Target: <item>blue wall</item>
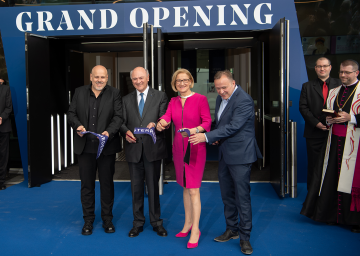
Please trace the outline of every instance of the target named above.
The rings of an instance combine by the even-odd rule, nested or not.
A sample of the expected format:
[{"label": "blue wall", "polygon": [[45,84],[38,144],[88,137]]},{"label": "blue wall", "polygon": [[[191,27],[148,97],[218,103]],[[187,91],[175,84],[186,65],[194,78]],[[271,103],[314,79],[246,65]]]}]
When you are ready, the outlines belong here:
[{"label": "blue wall", "polygon": [[[298,182],[306,182],[306,164],[307,166],[305,141],[303,137],[304,122],[298,110],[298,103],[302,84],[308,80],[302,51],[300,34],[294,2],[287,0],[272,0],[267,2],[256,0],[236,0],[232,1],[226,0],[220,1],[206,0],[201,1],[186,1],[147,3],[126,3],[120,4],[41,6],[14,8],[0,8],[0,26],[13,101],[20,148],[25,180],[27,180],[28,155],[27,150],[26,85],[25,54],[25,44],[24,31],[31,27],[30,33],[48,36],[83,35],[128,34],[142,34],[142,28],[137,28],[147,17],[150,24],[158,23],[164,33],[182,32],[257,30],[270,29],[276,24],[279,19],[284,17],[290,21],[290,99],[294,105],[290,108],[290,118],[298,123]],[[85,22],[86,18],[81,18],[80,14],[88,16],[88,26]],[[48,23],[40,22],[50,19]]]}]

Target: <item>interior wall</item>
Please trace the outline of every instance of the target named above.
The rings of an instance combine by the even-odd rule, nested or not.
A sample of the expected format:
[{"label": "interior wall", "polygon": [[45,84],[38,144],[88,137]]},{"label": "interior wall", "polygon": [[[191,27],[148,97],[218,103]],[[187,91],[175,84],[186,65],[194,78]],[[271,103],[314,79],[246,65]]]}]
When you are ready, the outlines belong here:
[{"label": "interior wall", "polygon": [[108,84],[112,86],[114,86],[117,84],[112,81],[116,81],[115,78],[115,62],[117,55],[117,53],[109,52],[111,53],[84,53],[84,79],[86,85],[87,81],[89,81],[90,83],[89,76],[90,75],[92,68],[96,65],[102,65],[107,68],[109,75],[109,80]]}]

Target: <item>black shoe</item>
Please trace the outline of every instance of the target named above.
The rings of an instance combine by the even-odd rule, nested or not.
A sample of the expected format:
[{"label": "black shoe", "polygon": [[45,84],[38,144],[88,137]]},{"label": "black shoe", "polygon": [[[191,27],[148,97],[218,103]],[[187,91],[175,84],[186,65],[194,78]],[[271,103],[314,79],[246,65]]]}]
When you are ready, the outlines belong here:
[{"label": "black shoe", "polygon": [[214,240],[218,242],[226,242],[230,240],[231,239],[235,239],[239,238],[239,235],[237,231],[233,231],[229,229],[227,229],[223,234],[215,238]]},{"label": "black shoe", "polygon": [[0,186],[0,190],[5,190],[6,188],[7,187],[3,184],[1,185]]},{"label": "black shoe", "polygon": [[139,233],[143,231],[143,227],[142,226],[140,227],[133,227],[130,231],[128,235],[130,237],[135,237],[139,235]]},{"label": "black shoe", "polygon": [[241,240],[240,241],[241,252],[244,254],[249,255],[253,253],[253,250],[249,241]]},{"label": "black shoe", "polygon": [[92,234],[93,226],[93,222],[91,221],[85,221],[85,223],[82,229],[82,235],[90,235]]},{"label": "black shoe", "polygon": [[360,233],[360,225],[353,225],[351,229],[351,232],[356,233]]},{"label": "black shoe", "polygon": [[115,228],[111,220],[106,220],[102,222],[104,223],[103,224],[102,226],[104,229],[105,233],[113,233],[115,232]]},{"label": "black shoe", "polygon": [[167,235],[167,232],[163,226],[161,225],[159,226],[153,227],[153,231],[157,232],[157,235],[164,237],[168,236]]}]

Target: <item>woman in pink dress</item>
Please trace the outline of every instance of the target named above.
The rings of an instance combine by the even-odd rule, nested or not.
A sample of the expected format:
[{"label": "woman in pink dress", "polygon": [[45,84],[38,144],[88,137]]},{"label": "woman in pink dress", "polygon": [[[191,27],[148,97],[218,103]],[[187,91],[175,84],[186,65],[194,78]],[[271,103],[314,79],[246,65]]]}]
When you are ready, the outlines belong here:
[{"label": "woman in pink dress", "polygon": [[[184,128],[189,129],[191,135],[201,132],[211,131],[211,116],[208,102],[206,97],[200,94],[191,91],[194,85],[194,80],[190,72],[185,69],[179,69],[173,75],[171,85],[174,91],[179,93],[180,95],[171,99],[166,112],[160,119],[157,125],[157,130],[162,131],[165,127],[169,127],[171,121],[173,121],[176,130],[172,149],[176,175],[176,179],[178,184],[183,187],[183,197],[185,213],[185,222],[182,231],[177,234],[176,237],[186,237],[191,229],[191,235],[187,245],[188,248],[196,248],[200,237],[199,222],[201,210],[200,193],[200,188],[206,160],[206,144],[202,143],[195,145],[188,143],[188,134],[185,132],[176,132],[180,129]],[[190,144],[190,155],[189,164],[184,162],[184,157]]]}]

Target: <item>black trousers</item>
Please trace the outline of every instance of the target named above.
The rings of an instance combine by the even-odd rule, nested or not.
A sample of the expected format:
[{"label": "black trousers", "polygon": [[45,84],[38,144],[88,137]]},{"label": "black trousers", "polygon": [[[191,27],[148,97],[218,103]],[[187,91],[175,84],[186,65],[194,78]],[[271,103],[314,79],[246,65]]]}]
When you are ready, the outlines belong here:
[{"label": "black trousers", "polygon": [[249,241],[252,228],[252,213],[250,193],[250,182],[251,164],[227,165],[222,157],[219,162],[218,173],[219,182],[223,204],[224,204],[224,214],[226,222],[226,229],[229,229],[233,231],[239,231],[240,239],[245,241]]},{"label": "black trousers", "polygon": [[131,182],[133,213],[134,218],[133,225],[135,227],[141,227],[145,224],[144,207],[144,181],[145,179],[148,191],[149,214],[151,226],[155,227],[161,225],[163,221],[160,218],[160,209],[159,188],[160,170],[161,164],[161,160],[150,162],[147,160],[143,149],[142,151],[142,157],[138,163],[128,163],[130,172]]},{"label": "black trousers", "polygon": [[84,220],[94,221],[95,217],[95,187],[96,173],[98,169],[99,180],[100,184],[101,200],[101,217],[103,221],[108,220],[112,220],[113,216],[112,212],[114,200],[114,185],[113,178],[115,170],[115,154],[110,155],[106,156],[102,154],[96,159],[97,154],[87,153],[82,154],[78,156],[80,178],[81,180],[81,200],[83,211],[83,216]]},{"label": "black trousers", "polygon": [[6,132],[4,133],[0,132],[0,185],[4,184],[8,165],[9,153],[9,144],[10,132]]},{"label": "black trousers", "polygon": [[318,161],[323,161],[323,159],[320,160],[320,153],[322,148],[326,142],[327,140],[327,135],[326,137],[320,138],[306,138],[307,154],[308,161],[307,176],[307,189],[309,192],[309,187],[311,183],[313,180],[314,172],[318,171],[322,172],[322,168],[321,170],[317,168],[316,168]]}]

